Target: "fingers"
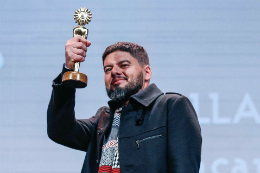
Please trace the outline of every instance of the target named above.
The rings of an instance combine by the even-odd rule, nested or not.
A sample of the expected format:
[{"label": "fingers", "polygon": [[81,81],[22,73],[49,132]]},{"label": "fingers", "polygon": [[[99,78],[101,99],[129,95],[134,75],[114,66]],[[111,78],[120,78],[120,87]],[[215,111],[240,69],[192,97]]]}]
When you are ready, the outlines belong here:
[{"label": "fingers", "polygon": [[74,37],[70,40],[72,40],[76,42],[80,42],[87,46],[88,48],[91,44],[92,43],[81,36],[78,35]]},{"label": "fingers", "polygon": [[[73,60],[77,60],[77,58],[76,57],[80,56],[84,58],[86,57],[86,51],[82,49],[72,48],[74,47],[68,47],[66,50],[67,57],[68,55],[70,59],[71,57],[72,62]],[[76,56],[77,54],[79,56]]]},{"label": "fingers", "polygon": [[87,47],[84,43],[80,42],[76,42],[72,44],[71,47],[78,49],[84,50],[86,52],[87,51]]},{"label": "fingers", "polygon": [[74,69],[74,66],[75,62],[81,62],[85,61],[86,54],[85,50],[81,49],[78,49],[71,46],[67,46],[65,52],[66,62],[66,66],[71,69]]},{"label": "fingers", "polygon": [[72,48],[72,52],[77,55],[84,57],[86,57],[86,50],[82,49],[74,48]]},{"label": "fingers", "polygon": [[81,62],[85,61],[86,54],[87,48],[88,47],[92,44],[90,43],[92,42],[88,41],[81,36],[76,36],[69,40],[68,40],[65,46],[65,55],[66,61],[65,63],[68,68],[73,69],[74,69],[74,66],[75,62]]},{"label": "fingers", "polygon": [[69,69],[74,69],[74,66],[75,62],[84,62],[85,60],[85,58],[86,54],[84,50],[83,52],[85,53],[81,53],[80,50],[73,48],[75,50],[66,50],[65,57],[66,55],[66,61],[65,63],[66,67],[71,68]]},{"label": "fingers", "polygon": [[87,41],[86,45],[87,45],[88,48],[91,44],[91,41]]},{"label": "fingers", "polygon": [[[85,57],[83,56],[75,54],[71,55],[71,57],[74,57],[70,59],[70,61],[73,65],[75,62],[84,62],[85,61]],[[70,56],[70,55],[69,55]]]},{"label": "fingers", "polygon": [[81,36],[76,36],[74,37],[67,42],[67,44],[69,44],[74,47],[77,48],[81,48],[85,50],[86,52],[87,50],[86,48],[90,46],[91,44],[92,43]]}]

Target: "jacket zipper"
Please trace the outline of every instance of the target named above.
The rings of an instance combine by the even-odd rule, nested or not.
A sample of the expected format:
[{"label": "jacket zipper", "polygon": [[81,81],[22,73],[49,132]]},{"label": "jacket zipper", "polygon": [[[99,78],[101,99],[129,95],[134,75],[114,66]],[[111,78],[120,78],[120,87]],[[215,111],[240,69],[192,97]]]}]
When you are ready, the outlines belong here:
[{"label": "jacket zipper", "polygon": [[163,137],[163,135],[159,134],[161,135],[156,135],[145,138],[138,140],[136,140],[137,148],[140,148],[140,143],[147,140],[158,138]]}]

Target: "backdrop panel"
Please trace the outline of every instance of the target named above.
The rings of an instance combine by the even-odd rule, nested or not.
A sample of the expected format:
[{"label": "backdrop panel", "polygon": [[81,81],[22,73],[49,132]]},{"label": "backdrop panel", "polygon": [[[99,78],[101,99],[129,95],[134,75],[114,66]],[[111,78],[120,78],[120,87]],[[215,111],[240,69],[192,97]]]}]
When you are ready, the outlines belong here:
[{"label": "backdrop panel", "polygon": [[167,0],[163,1],[141,0],[124,1],[114,0],[85,1],[81,0],[76,1],[26,0],[0,1],[0,168],[1,172],[12,173],[22,172],[31,173],[69,173],[80,172],[84,159],[85,153],[67,148],[53,142],[47,137],[46,122],[46,112],[52,88],[52,80],[60,73],[64,59],[64,48],[66,41],[72,37],[72,29],[77,25],[74,21],[74,11],[81,7],[88,7],[93,14],[92,21],[86,26],[90,29],[88,39],[92,41],[92,45],[88,49],[86,61],[81,64],[80,70],[89,76],[88,88],[77,90],[76,111],[77,118],[88,118],[95,114],[98,108],[107,104],[108,98],[105,91],[101,56],[107,46],[118,41],[128,41],[138,43],[146,49],[149,55],[153,72],[152,83],[156,83],[161,90],[165,92],[169,91],[182,93],[190,98],[198,114],[203,136],[203,143],[201,173],[260,173],[260,86],[260,2],[241,0],[209,1],[205,0],[195,1],[183,1]]}]

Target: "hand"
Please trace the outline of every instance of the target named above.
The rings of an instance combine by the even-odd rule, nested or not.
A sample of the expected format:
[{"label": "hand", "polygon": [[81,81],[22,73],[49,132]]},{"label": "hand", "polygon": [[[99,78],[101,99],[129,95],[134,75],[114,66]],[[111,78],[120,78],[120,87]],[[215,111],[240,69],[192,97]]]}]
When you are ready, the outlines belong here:
[{"label": "hand", "polygon": [[68,40],[65,46],[65,58],[66,62],[65,63],[66,67],[71,68],[69,69],[74,69],[74,66],[75,62],[84,62],[85,60],[87,49],[91,44],[91,43],[92,42],[88,41],[81,36],[78,35],[72,38],[73,39]]}]

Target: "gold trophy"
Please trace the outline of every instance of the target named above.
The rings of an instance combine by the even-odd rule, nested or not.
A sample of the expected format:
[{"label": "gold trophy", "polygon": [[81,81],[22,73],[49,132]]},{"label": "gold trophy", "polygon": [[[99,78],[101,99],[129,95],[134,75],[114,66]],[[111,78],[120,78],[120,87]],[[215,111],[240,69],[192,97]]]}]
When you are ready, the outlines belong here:
[{"label": "gold trophy", "polygon": [[[62,83],[67,86],[74,88],[85,88],[87,85],[87,76],[84,74],[79,72],[79,70],[80,62],[75,62],[74,71],[69,71],[63,74]],[[92,17],[90,11],[84,7],[77,10],[74,15],[75,17],[76,23],[80,24],[79,25],[73,29],[73,37],[76,37],[74,36],[79,35],[86,39],[87,39],[88,31],[88,29],[83,26],[87,24],[92,20],[90,20]]]}]

